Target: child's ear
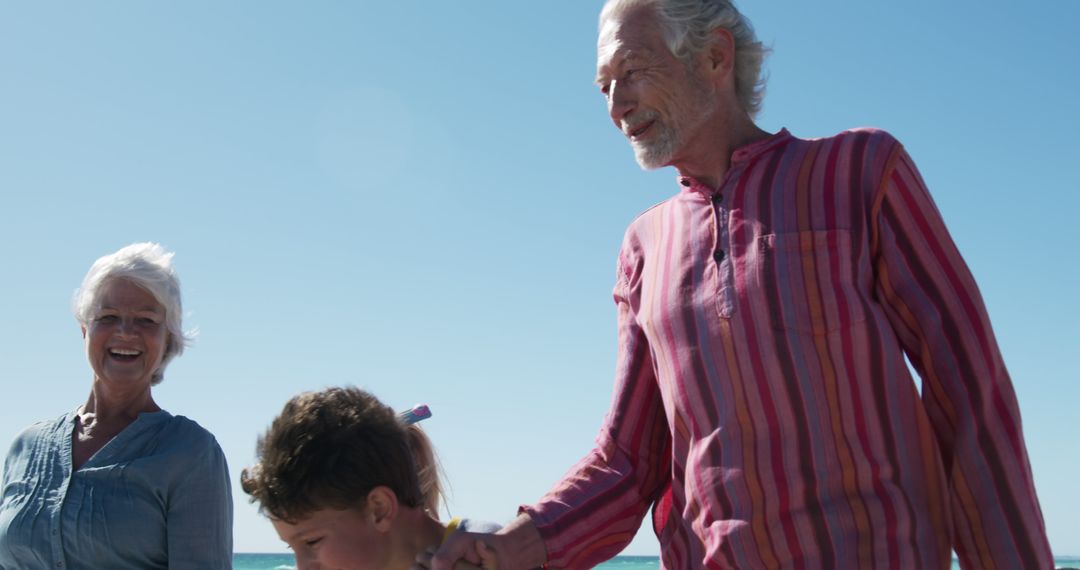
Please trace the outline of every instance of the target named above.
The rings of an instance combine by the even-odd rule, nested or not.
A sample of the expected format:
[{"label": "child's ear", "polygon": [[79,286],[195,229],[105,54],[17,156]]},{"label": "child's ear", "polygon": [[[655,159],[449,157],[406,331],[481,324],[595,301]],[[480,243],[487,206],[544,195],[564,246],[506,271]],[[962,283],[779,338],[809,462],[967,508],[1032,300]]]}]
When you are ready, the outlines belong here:
[{"label": "child's ear", "polygon": [[365,511],[373,526],[380,532],[388,532],[399,511],[399,504],[395,493],[389,488],[385,486],[378,486],[371,490],[367,498]]}]

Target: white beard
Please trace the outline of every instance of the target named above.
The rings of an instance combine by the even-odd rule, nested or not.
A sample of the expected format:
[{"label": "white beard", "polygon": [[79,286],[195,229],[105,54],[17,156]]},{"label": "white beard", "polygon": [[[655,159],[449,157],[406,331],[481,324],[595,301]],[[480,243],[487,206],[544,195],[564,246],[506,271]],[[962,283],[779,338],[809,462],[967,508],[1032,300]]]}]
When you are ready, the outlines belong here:
[{"label": "white beard", "polygon": [[670,164],[685,143],[688,135],[692,134],[716,112],[718,103],[718,95],[695,76],[690,87],[694,91],[693,99],[685,105],[680,105],[669,109],[668,117],[662,117],[656,110],[648,110],[635,117],[635,124],[640,125],[651,120],[654,132],[648,141],[630,141],[637,161],[644,170],[653,170]]},{"label": "white beard", "polygon": [[678,133],[665,123],[661,123],[656,111],[652,111],[648,114],[655,116],[656,120],[652,127],[655,131],[650,141],[640,141],[630,140],[637,161],[644,170],[651,170],[663,167],[671,161],[680,143]]}]

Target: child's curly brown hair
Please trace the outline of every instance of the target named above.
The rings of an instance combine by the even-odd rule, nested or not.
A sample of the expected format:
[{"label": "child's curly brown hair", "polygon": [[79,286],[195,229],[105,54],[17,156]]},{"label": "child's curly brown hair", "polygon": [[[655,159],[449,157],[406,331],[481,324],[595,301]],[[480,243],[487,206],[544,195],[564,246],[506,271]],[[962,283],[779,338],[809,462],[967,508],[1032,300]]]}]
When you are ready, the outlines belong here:
[{"label": "child's curly brown hair", "polygon": [[441,492],[437,466],[430,443],[419,426],[405,426],[390,407],[384,405],[370,393],[355,387],[333,387],[317,392],[306,392],[292,398],[257,443],[257,464],[241,473],[242,489],[259,503],[263,514],[294,524],[318,509],[362,509],[370,490],[385,485],[395,493],[399,502],[408,507],[424,507],[436,513]]}]

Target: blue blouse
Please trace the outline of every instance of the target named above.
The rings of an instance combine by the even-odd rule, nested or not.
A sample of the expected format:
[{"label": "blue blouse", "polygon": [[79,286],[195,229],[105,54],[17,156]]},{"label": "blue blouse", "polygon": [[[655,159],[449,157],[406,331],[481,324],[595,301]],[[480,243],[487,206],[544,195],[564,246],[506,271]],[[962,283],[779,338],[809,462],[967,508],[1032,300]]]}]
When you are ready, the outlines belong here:
[{"label": "blue blouse", "polygon": [[191,420],[162,411],[142,414],[76,470],[72,470],[72,438],[77,417],[74,411],[54,420],[33,424],[17,437],[5,460],[0,508],[0,570],[137,568],[142,569],[229,569],[232,557],[232,501],[226,460],[213,435]]}]

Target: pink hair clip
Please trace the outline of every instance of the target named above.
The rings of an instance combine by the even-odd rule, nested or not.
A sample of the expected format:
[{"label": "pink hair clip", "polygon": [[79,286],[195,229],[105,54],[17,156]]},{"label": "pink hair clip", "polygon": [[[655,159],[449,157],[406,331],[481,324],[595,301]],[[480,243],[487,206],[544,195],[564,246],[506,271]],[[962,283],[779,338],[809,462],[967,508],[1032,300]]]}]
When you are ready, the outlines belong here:
[{"label": "pink hair clip", "polygon": [[432,414],[429,408],[426,404],[419,404],[408,410],[403,411],[398,414],[399,419],[406,425],[410,425],[431,417]]}]

